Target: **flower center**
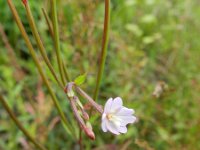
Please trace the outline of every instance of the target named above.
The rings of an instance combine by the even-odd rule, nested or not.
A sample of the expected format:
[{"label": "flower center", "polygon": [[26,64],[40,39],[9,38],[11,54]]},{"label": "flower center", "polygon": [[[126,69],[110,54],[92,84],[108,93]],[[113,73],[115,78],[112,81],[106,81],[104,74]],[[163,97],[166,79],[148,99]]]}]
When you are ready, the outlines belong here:
[{"label": "flower center", "polygon": [[111,120],[113,116],[112,114],[107,114],[106,116],[108,120]]},{"label": "flower center", "polygon": [[120,126],[122,120],[118,117],[113,114],[106,114],[106,118],[117,126]]}]

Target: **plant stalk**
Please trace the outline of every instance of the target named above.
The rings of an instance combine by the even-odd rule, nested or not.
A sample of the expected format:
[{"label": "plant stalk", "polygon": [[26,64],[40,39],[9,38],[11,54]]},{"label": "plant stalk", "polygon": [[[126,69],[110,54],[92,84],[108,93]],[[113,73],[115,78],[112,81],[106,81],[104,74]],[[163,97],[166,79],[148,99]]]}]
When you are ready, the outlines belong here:
[{"label": "plant stalk", "polygon": [[104,70],[107,53],[107,51],[109,36],[110,20],[110,0],[105,0],[105,9],[104,24],[103,37],[102,41],[102,45],[100,57],[100,62],[98,70],[96,84],[94,93],[93,98],[96,101],[98,97],[99,91],[100,86]]},{"label": "plant stalk", "polygon": [[57,11],[56,7],[57,5],[56,6],[57,1],[55,0],[51,0],[52,6],[52,19],[53,27],[54,39],[54,43],[56,51],[56,55],[59,69],[60,74],[62,82],[64,83],[62,84],[66,84],[66,83],[64,75],[63,65],[60,53],[60,49],[59,34],[58,26]]},{"label": "plant stalk", "polygon": [[101,105],[97,104],[89,95],[80,88],[77,86],[75,86],[76,89],[79,94],[87,100],[88,100],[88,101],[101,115],[103,113],[103,109],[102,109]]},{"label": "plant stalk", "polygon": [[30,27],[31,27],[31,29],[36,41],[39,48],[39,50],[44,60],[52,74],[55,79],[60,87],[63,89],[64,85],[60,82],[53,68],[53,67],[50,62],[46,53],[46,51],[40,37],[39,33],[38,33],[36,25],[32,14],[28,3],[27,2],[25,6],[28,19]]},{"label": "plant stalk", "polygon": [[70,127],[67,120],[66,119],[63,112],[62,111],[57,99],[49,83],[48,79],[47,79],[39,62],[39,60],[38,60],[32,45],[26,32],[19,16],[14,5],[13,6],[12,0],[7,0],[9,6],[15,20],[22,35],[24,39],[30,53],[34,61],[41,76],[51,96],[55,106],[56,106],[56,110],[57,109],[62,121],[63,121],[66,126],[66,128],[69,134],[71,134]]},{"label": "plant stalk", "polygon": [[24,134],[38,149],[43,150],[47,150],[47,149],[34,139],[24,127],[14,114],[13,112],[9,107],[7,103],[3,97],[4,96],[0,95],[0,101],[5,109],[9,115],[10,117],[14,122],[17,126]]},{"label": "plant stalk", "polygon": [[[47,23],[49,29],[52,39],[54,39],[54,33],[52,28],[52,24],[48,16],[47,15],[46,11],[42,8],[43,13],[45,17],[45,19]],[[65,64],[63,60],[62,61],[63,68],[64,74],[64,75],[67,81],[69,82],[70,80],[69,74],[65,66]]]},{"label": "plant stalk", "polygon": [[42,8],[42,11],[45,18],[46,22],[48,26],[49,31],[52,38],[53,40],[54,35],[51,22],[44,8]]}]

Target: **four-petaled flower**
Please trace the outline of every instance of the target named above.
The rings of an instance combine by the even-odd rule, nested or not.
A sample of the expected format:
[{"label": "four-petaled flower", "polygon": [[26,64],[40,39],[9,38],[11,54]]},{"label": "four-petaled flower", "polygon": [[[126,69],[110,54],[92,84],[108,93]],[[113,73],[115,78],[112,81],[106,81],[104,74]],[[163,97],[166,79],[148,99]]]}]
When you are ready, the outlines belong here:
[{"label": "four-petaled flower", "polygon": [[130,123],[134,123],[136,121],[136,117],[134,115],[133,117],[134,111],[133,109],[129,109],[123,106],[122,99],[119,97],[118,97],[113,100],[113,98],[109,98],[105,105],[103,114],[102,115],[102,122],[101,126],[103,131],[105,132],[109,131],[113,133],[114,134],[118,135],[121,133],[125,133],[127,132],[127,128],[126,125]]}]

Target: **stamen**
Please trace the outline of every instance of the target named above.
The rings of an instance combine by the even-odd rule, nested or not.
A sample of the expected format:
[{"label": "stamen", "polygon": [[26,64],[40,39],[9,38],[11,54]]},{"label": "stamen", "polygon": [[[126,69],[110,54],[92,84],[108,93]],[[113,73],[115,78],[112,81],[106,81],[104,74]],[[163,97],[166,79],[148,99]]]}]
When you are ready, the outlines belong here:
[{"label": "stamen", "polygon": [[108,120],[111,120],[113,116],[112,114],[107,114],[106,117]]}]

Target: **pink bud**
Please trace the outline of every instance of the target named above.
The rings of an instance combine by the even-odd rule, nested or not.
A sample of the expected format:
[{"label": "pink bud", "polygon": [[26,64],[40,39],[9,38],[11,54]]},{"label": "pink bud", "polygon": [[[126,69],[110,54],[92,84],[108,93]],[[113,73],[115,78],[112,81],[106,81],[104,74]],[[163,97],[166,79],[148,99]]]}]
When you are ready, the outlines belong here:
[{"label": "pink bud", "polygon": [[85,120],[89,120],[89,116],[87,112],[86,111],[82,109],[82,115]]},{"label": "pink bud", "polygon": [[95,140],[95,135],[93,131],[89,128],[84,126],[83,129],[88,137],[93,140]]}]

